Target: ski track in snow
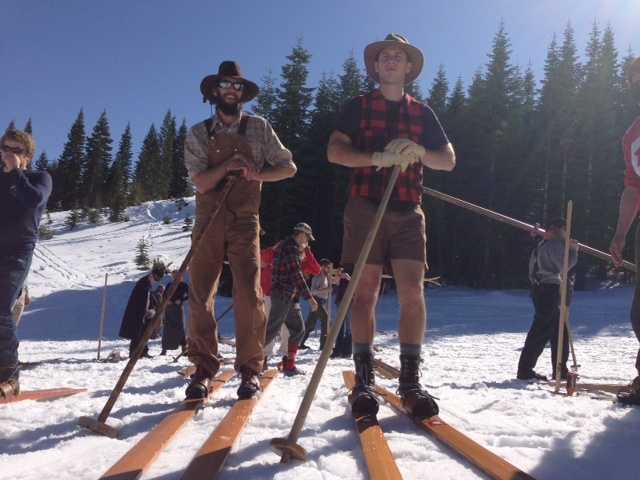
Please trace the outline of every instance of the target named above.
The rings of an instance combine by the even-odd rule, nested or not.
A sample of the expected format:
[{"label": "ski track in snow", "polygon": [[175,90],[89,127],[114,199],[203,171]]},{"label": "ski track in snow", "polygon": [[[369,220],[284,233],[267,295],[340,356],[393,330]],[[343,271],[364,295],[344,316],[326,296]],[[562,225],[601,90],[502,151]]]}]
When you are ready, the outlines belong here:
[{"label": "ski track in snow", "polygon": [[[0,478],[39,480],[46,478],[92,479],[99,477],[183,398],[186,383],[176,372],[189,363],[184,358],[173,364],[172,355],[140,360],[116,404],[108,423],[121,429],[121,438],[116,440],[90,434],[76,427],[80,415],[98,416],[126,363],[95,362],[101,296],[105,270],[110,276],[102,358],[114,350],[127,351],[128,342],[115,339],[124,307],[134,281],[142,274],[134,265],[135,245],[144,235],[152,241],[151,257],[162,255],[179,265],[189,246],[189,232],[181,232],[183,216],[193,214],[193,199],[188,207],[178,212],[173,201],[155,202],[129,209],[130,222],[79,228],[71,233],[63,230],[64,213],[52,213],[54,238],[39,245],[28,282],[34,299],[19,328],[21,361],[42,363],[22,372],[23,390],[63,387],[87,388],[88,392],[51,402],[24,402],[0,406]],[[439,400],[442,418],[500,456],[539,479],[637,478],[637,446],[640,440],[640,410],[614,404],[609,396],[584,393],[570,398],[553,394],[550,386],[515,381],[516,366],[533,310],[526,291],[478,291],[452,287],[428,290],[429,328],[425,344],[422,380]],[[222,479],[367,479],[363,456],[348,408],[341,370],[353,368],[350,360],[330,360],[299,442],[309,452],[308,462],[281,465],[269,445],[270,438],[287,436],[318,355],[317,334],[309,340],[315,351],[299,354],[299,367],[307,372],[305,377],[277,378],[265,392],[227,462]],[[633,377],[637,342],[627,322],[632,290],[621,288],[576,293],[571,315],[582,382],[626,383]],[[382,404],[378,418],[405,479],[469,479],[486,477],[452,452],[414,427],[413,423]],[[142,478],[167,480],[180,478],[185,466],[234,402],[238,381],[235,377],[176,436]],[[397,366],[397,299],[385,294],[378,307],[377,357]],[[540,358],[537,370],[548,375],[551,368],[548,348]],[[220,324],[222,335],[234,335],[231,313]],[[231,299],[218,298],[217,312],[224,311]],[[393,391],[395,382],[378,377],[378,382]],[[222,354],[231,359],[234,349],[221,344]],[[159,340],[153,340],[151,354],[159,354]],[[161,222],[166,215],[173,220],[168,226]]]}]

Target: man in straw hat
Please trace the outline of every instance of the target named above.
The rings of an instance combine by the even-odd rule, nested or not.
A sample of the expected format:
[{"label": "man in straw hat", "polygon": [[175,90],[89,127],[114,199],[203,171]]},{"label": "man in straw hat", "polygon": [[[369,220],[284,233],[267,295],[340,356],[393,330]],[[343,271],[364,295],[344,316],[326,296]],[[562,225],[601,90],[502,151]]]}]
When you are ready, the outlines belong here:
[{"label": "man in straw hat", "polygon": [[[624,189],[621,195],[617,227],[610,246],[610,252],[617,266],[622,265],[626,236],[637,214],[640,200],[640,117],[639,115],[625,133],[623,139],[623,150],[625,165]],[[640,342],[640,223],[635,234],[635,258],[637,270],[636,277],[636,287],[631,312],[631,323],[636,336]],[[630,390],[618,393],[618,400],[624,403],[640,405],[640,350],[636,358],[636,367],[638,374],[634,380]],[[630,65],[627,72],[627,85],[636,101],[640,103],[640,57],[635,59]]]},{"label": "man in straw hat", "polygon": [[[263,118],[242,112],[242,105],[255,97],[259,91],[257,85],[243,77],[236,62],[225,61],[220,64],[217,74],[206,76],[199,85],[204,99],[216,107],[214,116],[190,128],[185,145],[185,164],[196,189],[196,219],[192,238],[195,242],[204,233],[205,237],[199,242],[191,262],[190,318],[188,332],[188,351],[190,360],[196,365],[197,369],[186,392],[187,398],[202,398],[207,395],[208,384],[219,368],[217,327],[214,312],[214,302],[225,253],[228,257],[234,281],[233,289],[237,354],[235,367],[241,374],[241,383],[238,392],[239,398],[252,398],[259,390],[258,374],[261,370],[266,323],[260,281],[259,214],[261,183],[280,180],[293,176],[296,171],[291,152],[284,147],[268,122]],[[237,176],[226,197],[222,196],[223,187],[229,175]],[[221,202],[225,202],[207,229],[209,218]]]},{"label": "man in straw hat", "polygon": [[404,87],[419,76],[424,62],[422,52],[399,34],[389,34],[384,41],[375,42],[365,47],[364,58],[368,75],[379,84],[379,88],[345,103],[329,142],[328,161],[351,168],[349,197],[344,214],[344,230],[341,262],[346,266],[354,264],[367,235],[391,174],[391,167],[400,166],[401,171],[353,299],[352,312],[353,349],[357,384],[349,398],[354,415],[376,413],[378,404],[370,389],[374,382],[372,362],[372,345],[375,329],[374,318],[383,267],[390,262],[394,274],[401,308],[399,329],[401,370],[399,391],[406,407],[416,416],[429,417],[438,413],[438,405],[419,383],[420,354],[426,323],[426,312],[423,288],[426,259],[425,217],[421,207],[423,168],[451,171],[455,165],[454,150],[433,111],[405,93]]}]

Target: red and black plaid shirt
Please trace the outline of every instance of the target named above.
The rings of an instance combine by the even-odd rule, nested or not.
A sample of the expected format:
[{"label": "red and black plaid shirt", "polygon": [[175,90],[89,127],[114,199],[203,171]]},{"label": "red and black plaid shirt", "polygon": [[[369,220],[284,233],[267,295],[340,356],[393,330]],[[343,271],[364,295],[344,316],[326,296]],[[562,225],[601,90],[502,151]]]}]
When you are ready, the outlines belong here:
[{"label": "red and black plaid shirt", "polygon": [[301,263],[302,255],[298,245],[293,236],[291,236],[282,241],[276,252],[273,263],[272,283],[271,296],[287,299],[293,299],[300,295],[307,299],[311,298],[303,275]]},{"label": "red and black plaid shirt", "polygon": [[[392,140],[396,138],[408,138],[417,143],[422,144],[425,122],[425,112],[427,107],[410,96],[405,94],[400,103],[396,121],[390,121],[387,103],[379,89],[359,97],[361,112],[359,126],[353,145],[360,151],[369,152],[383,151],[385,146]],[[352,169],[350,184],[350,196],[381,200],[391,175],[391,169],[385,168],[378,170],[374,167],[365,167]],[[423,167],[419,162],[410,166],[405,172],[401,172],[391,197],[391,201],[416,204],[421,204],[423,176]]]}]

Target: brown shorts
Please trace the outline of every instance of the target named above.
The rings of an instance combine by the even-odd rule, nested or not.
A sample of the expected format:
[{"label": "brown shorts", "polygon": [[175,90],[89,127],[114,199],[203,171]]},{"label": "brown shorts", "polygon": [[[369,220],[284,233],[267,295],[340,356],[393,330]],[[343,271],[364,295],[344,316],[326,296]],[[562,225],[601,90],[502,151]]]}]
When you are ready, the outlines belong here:
[{"label": "brown shorts", "polygon": [[[399,211],[388,209],[383,218],[366,263],[374,265],[388,265],[390,261],[396,259],[413,260],[421,262],[426,266],[426,239],[425,216],[420,205],[416,205],[413,209]],[[350,197],[348,201],[344,213],[344,227],[341,264],[346,267],[355,265],[372,225],[378,206],[366,199]]]}]

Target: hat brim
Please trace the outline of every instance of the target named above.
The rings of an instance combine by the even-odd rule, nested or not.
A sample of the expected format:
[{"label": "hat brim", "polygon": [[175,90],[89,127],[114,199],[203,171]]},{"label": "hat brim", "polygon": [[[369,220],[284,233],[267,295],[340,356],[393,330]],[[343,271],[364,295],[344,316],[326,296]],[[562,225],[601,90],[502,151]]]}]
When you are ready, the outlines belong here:
[{"label": "hat brim", "polygon": [[392,47],[402,49],[407,55],[409,63],[411,63],[411,69],[405,79],[405,85],[413,82],[421,73],[424,63],[424,57],[421,50],[412,45],[392,40],[384,40],[369,44],[365,47],[364,54],[364,59],[367,72],[370,78],[379,84],[379,78],[375,70],[374,65],[380,52],[384,49]]},{"label": "hat brim", "polygon": [[316,240],[312,233],[309,233],[308,231],[301,229],[294,229],[294,232],[303,233],[304,233],[308,236],[311,241],[315,241]]},{"label": "hat brim", "polygon": [[[207,76],[201,81],[200,90],[205,100],[212,101],[215,103],[215,97],[212,96],[212,92],[221,76],[217,74]],[[257,84],[241,77],[229,77],[225,76],[225,78],[233,78],[237,80],[242,81],[245,87],[244,87],[242,96],[240,100],[241,103],[246,103],[254,99],[259,93],[259,88]]]}]

